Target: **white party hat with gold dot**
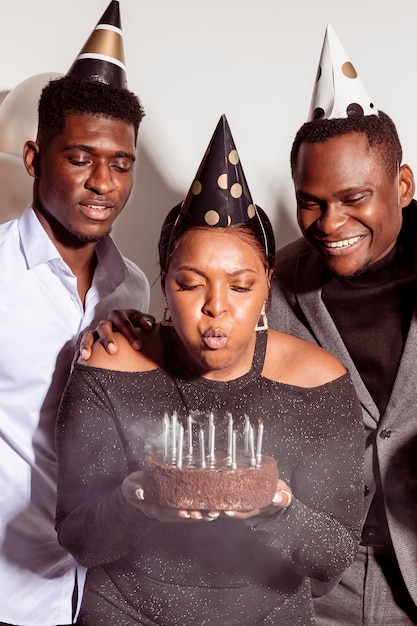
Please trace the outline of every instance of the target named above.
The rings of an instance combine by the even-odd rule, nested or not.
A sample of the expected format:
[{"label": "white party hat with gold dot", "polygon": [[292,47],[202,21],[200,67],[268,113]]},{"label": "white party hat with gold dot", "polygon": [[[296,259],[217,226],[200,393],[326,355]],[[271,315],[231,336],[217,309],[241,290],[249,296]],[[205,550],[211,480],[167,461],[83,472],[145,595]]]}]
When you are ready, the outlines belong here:
[{"label": "white party hat with gold dot", "polygon": [[101,82],[117,88],[127,88],[126,71],[124,53],[123,38],[118,0],[112,0],[66,75],[85,80]]},{"label": "white party hat with gold dot", "polygon": [[378,113],[347,54],[332,27],[328,25],[326,30],[310,108],[307,121],[358,116],[377,115]]}]

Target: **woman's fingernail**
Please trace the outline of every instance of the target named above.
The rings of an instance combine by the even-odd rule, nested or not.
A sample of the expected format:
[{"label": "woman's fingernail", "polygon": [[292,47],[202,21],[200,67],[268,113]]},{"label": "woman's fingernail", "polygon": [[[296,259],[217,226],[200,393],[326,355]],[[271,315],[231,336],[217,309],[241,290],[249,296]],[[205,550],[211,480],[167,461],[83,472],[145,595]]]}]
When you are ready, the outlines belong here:
[{"label": "woman's fingernail", "polygon": [[272,501],[273,504],[280,504],[283,502],[283,498],[281,494],[279,493],[275,493],[275,494]]}]

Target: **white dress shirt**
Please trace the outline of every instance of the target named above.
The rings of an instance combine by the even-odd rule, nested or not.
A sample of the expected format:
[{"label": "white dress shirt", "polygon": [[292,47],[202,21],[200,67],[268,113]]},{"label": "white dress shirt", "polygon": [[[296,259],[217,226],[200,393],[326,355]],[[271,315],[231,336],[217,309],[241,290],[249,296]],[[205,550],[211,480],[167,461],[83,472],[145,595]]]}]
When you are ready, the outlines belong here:
[{"label": "white dress shirt", "polygon": [[0,547],[0,621],[21,626],[52,626],[71,623],[75,568],[74,560],[58,544],[54,527],[56,495],[54,437],[57,408],[66,382],[79,333],[94,326],[114,308],[136,308],[146,312],[149,304],[149,284],[143,272],[129,260],[123,258],[110,236],[97,244],[98,262],[92,285],[87,294],[84,309],[78,295],[76,279],[45,232],[33,211],[29,207],[19,219],[0,225]]}]

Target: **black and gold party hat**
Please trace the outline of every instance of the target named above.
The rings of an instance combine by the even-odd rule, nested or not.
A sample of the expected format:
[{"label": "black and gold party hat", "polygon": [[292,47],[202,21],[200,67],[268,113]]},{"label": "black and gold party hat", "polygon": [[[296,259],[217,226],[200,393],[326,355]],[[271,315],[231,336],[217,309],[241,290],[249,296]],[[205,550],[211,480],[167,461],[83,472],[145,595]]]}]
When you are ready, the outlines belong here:
[{"label": "black and gold party hat", "polygon": [[112,0],[66,75],[85,80],[102,82],[116,88],[127,88],[126,72],[124,56],[123,36],[121,26],[119,4],[118,0]]},{"label": "black and gold party hat", "polygon": [[244,223],[255,216],[256,208],[253,202],[226,117],[223,115],[219,121],[188,193],[181,206],[181,215],[186,216],[190,222],[196,225],[205,225],[223,227]]}]

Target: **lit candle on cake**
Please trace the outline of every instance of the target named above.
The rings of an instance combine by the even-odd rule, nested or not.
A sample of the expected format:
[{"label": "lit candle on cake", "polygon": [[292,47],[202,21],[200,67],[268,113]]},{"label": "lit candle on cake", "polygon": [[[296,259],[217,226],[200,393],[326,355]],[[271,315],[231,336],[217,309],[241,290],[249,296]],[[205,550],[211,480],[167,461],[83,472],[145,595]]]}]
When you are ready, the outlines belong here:
[{"label": "lit candle on cake", "polygon": [[177,448],[177,413],[174,411],[171,418],[171,461],[174,466],[176,464]]},{"label": "lit candle on cake", "polygon": [[168,456],[169,429],[170,427],[168,414],[166,412],[163,419],[163,455],[164,461],[166,461]]},{"label": "lit candle on cake", "polygon": [[215,460],[215,427],[213,414],[211,413],[209,417],[209,430],[208,434],[209,442],[208,446],[209,458],[209,463],[214,466]]},{"label": "lit candle on cake", "polygon": [[200,428],[199,434],[199,438],[200,458],[200,467],[205,470],[206,466],[205,451],[205,447],[204,432],[202,428]]},{"label": "lit candle on cake", "polygon": [[187,419],[187,423],[188,445],[188,453],[190,457],[191,458],[192,458],[193,452],[192,429],[192,418],[190,414],[189,414]]},{"label": "lit candle on cake", "polygon": [[183,447],[184,428],[182,424],[179,424],[178,429],[178,450],[177,461],[176,463],[178,468],[182,468],[183,448]]},{"label": "lit candle on cake", "polygon": [[257,444],[256,449],[256,463],[259,467],[260,466],[262,462],[262,450],[263,428],[263,423],[261,419],[259,419],[258,422]]},{"label": "lit candle on cake", "polygon": [[249,430],[249,446],[250,462],[250,466],[255,468],[256,464],[255,450],[254,443],[254,429],[252,425],[250,423]]},{"label": "lit candle on cake", "polygon": [[232,461],[232,448],[233,426],[233,419],[232,415],[228,412],[228,426],[227,447],[227,465],[231,466],[230,465]]},{"label": "lit candle on cake", "polygon": [[250,421],[249,416],[245,414],[244,437],[244,450],[245,456],[249,456],[249,439]]},{"label": "lit candle on cake", "polygon": [[231,467],[233,469],[237,469],[236,456],[236,431],[234,430],[232,434],[232,448]]}]

